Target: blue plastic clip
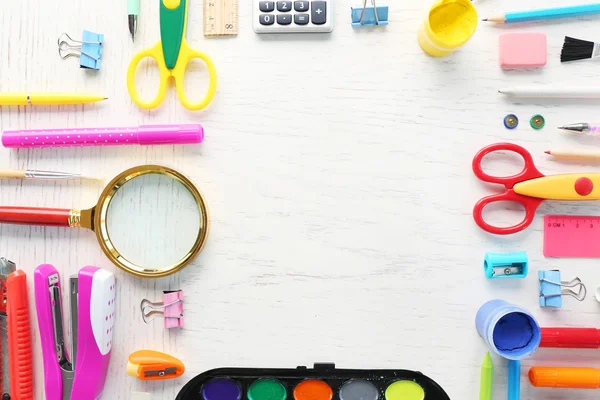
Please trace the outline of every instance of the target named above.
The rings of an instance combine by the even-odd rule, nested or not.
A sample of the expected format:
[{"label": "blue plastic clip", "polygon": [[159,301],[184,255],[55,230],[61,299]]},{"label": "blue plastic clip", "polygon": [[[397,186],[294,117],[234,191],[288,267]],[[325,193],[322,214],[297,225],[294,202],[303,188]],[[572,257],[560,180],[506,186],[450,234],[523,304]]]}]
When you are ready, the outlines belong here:
[{"label": "blue plastic clip", "polygon": [[58,41],[59,51],[61,58],[65,59],[71,56],[78,56],[80,59],[80,68],[99,70],[101,65],[102,47],[104,38],[104,34],[99,34],[84,30],[82,36],[82,40],[80,41],[72,39],[69,35],[65,33],[60,36]]},{"label": "blue plastic clip", "polygon": [[539,302],[541,307],[554,307],[558,308],[562,307],[562,296],[567,295],[573,297],[581,302],[586,298],[587,290],[585,286],[579,278],[577,277],[568,282],[561,281],[561,274],[559,270],[550,270],[544,271],[538,271],[539,283]]},{"label": "blue plastic clip", "polygon": [[500,254],[498,253],[486,253],[484,260],[484,270],[485,274],[488,279],[505,278],[525,278],[528,273],[528,258],[526,252],[515,252],[513,253]]},{"label": "blue plastic clip", "polygon": [[368,7],[367,4],[367,0],[364,0],[363,7],[351,8],[352,27],[371,26],[383,26],[388,25],[389,11],[388,6],[383,6],[379,7],[375,5],[375,0],[371,0],[372,6]]}]

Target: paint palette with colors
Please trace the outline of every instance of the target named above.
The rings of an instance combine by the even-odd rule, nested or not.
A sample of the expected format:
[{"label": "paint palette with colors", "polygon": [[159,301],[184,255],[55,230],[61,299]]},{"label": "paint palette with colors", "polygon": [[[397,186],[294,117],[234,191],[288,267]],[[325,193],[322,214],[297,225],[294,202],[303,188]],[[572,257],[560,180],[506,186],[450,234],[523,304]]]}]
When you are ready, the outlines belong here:
[{"label": "paint palette with colors", "polygon": [[370,370],[336,369],[334,364],[315,364],[313,369],[298,367],[294,369],[230,368],[223,368],[211,370],[198,375],[185,385],[175,400],[450,400],[449,396],[435,381],[419,372],[407,370]]}]

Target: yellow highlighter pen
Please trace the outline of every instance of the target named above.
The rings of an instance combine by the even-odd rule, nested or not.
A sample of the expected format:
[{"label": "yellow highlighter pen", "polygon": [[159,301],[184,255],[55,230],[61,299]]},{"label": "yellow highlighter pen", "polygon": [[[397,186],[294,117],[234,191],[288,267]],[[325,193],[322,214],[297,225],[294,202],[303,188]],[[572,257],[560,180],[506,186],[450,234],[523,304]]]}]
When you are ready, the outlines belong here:
[{"label": "yellow highlighter pen", "polygon": [[0,106],[53,105],[70,105],[91,103],[106,100],[107,98],[103,96],[93,94],[71,93],[17,93],[0,93]]}]

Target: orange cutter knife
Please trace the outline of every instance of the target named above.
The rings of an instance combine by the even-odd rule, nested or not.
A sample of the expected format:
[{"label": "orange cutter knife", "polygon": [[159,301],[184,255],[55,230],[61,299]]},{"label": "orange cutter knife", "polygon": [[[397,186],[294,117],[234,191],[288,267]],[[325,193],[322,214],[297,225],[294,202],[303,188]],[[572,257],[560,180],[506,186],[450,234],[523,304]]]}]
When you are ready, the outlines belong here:
[{"label": "orange cutter knife", "polygon": [[2,340],[0,347],[0,392],[3,400],[33,400],[34,396],[33,381],[33,370],[31,336],[26,275],[22,270],[16,270],[16,264],[2,257],[0,261],[0,286],[2,297],[0,305],[0,333]]}]

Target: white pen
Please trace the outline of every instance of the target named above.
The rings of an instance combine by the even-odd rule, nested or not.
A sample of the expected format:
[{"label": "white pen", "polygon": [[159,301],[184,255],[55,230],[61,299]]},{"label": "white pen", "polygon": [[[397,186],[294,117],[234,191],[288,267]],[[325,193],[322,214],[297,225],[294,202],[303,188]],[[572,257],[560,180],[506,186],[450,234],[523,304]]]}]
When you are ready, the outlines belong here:
[{"label": "white pen", "polygon": [[497,91],[500,93],[510,97],[531,98],[596,98],[600,99],[600,87],[561,87],[563,88],[543,86],[527,86],[504,89]]}]

